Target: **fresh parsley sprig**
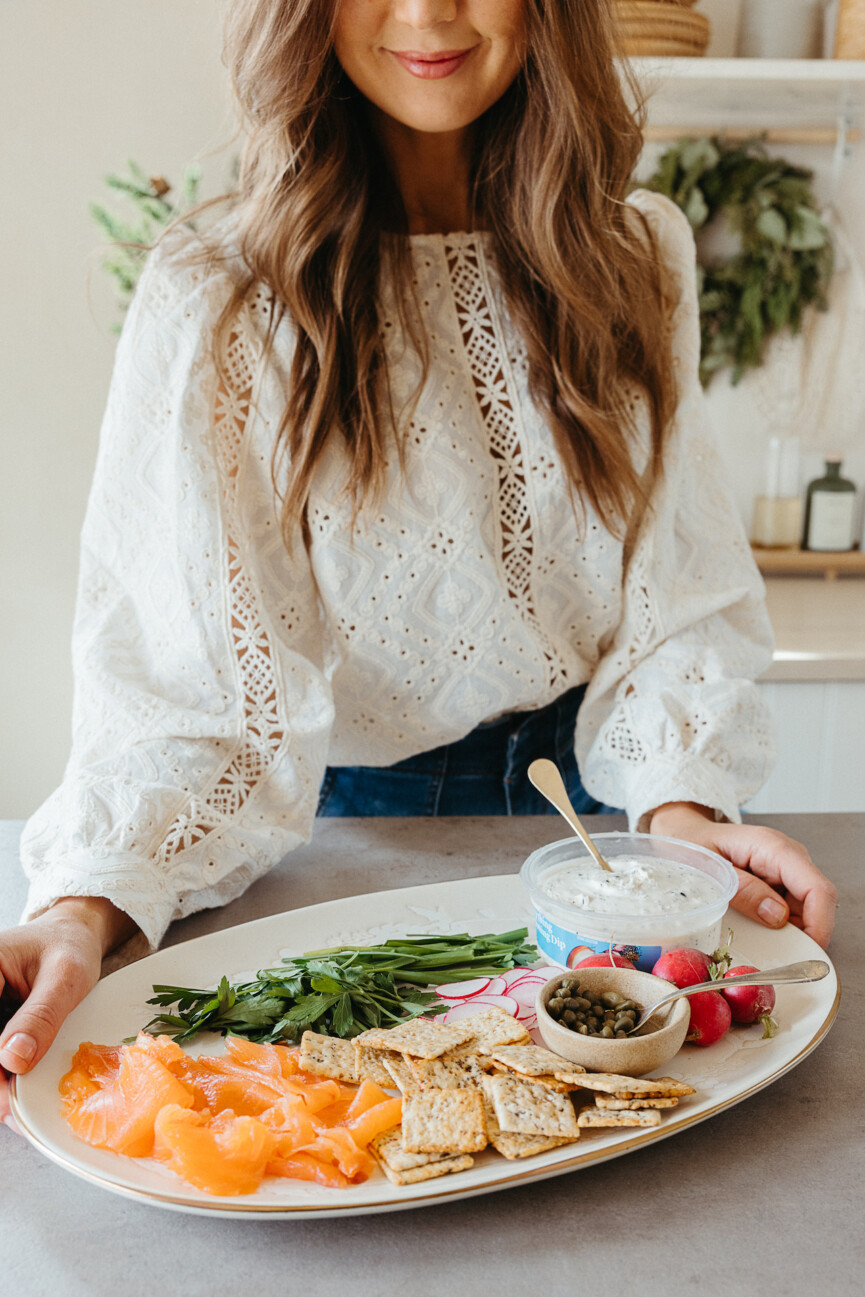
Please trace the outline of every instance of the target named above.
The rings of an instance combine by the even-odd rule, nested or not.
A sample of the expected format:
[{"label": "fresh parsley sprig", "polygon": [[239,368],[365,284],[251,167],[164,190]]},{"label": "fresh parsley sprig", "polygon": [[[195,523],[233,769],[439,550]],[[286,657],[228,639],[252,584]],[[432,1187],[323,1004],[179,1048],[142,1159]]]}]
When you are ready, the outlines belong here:
[{"label": "fresh parsley sprig", "polygon": [[215,990],[153,985],[154,996],[147,1002],[167,1011],[154,1015],[144,1030],[158,1030],[183,1043],[203,1031],[236,1034],[258,1042],[298,1041],[303,1031],[314,1028],[317,1032],[348,1039],[371,1027],[390,1026],[423,1015],[431,1016],[447,1010],[434,993],[417,989],[488,976],[538,960],[538,950],[527,942],[528,930],[523,928],[502,934],[430,936],[411,935],[374,946],[348,946],[312,951],[260,971],[254,981],[233,985],[223,976]]}]

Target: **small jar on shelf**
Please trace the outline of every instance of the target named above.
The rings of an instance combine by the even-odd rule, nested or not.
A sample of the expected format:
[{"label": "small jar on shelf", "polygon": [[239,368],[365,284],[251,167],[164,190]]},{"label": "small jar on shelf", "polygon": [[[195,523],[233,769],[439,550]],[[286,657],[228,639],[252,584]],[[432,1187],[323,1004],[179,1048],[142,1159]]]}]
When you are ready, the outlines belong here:
[{"label": "small jar on shelf", "polygon": [[840,455],[826,455],[825,460],[825,475],[812,481],[807,488],[803,542],[803,550],[829,552],[841,552],[853,549],[856,499],[856,487],[853,482],[841,476],[842,459]]}]

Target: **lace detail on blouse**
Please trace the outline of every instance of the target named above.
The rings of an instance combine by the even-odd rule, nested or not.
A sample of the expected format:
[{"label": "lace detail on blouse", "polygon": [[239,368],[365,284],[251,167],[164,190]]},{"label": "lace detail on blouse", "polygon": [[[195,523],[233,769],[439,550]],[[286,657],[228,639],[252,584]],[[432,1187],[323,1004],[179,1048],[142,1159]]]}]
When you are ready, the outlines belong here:
[{"label": "lace detail on blouse", "polygon": [[224,557],[232,639],[236,655],[236,668],[245,717],[244,740],[208,794],[191,798],[188,809],[169,826],[158,857],[162,864],[201,842],[205,836],[237,817],[244,805],[267,776],[275,761],[285,734],[277,705],[277,692],[273,656],[255,590],[241,558],[238,500],[242,446],[253,397],[256,358],[249,347],[250,334],[237,330],[230,335],[224,361],[226,379],[218,382],[213,422],[216,450],[220,467],[227,532]]},{"label": "lace detail on blouse", "polygon": [[499,333],[490,304],[490,289],[483,274],[480,255],[473,240],[445,241],[445,252],[466,359],[489,442],[489,453],[495,465],[497,477],[495,508],[501,535],[501,558],[507,592],[540,642],[547,667],[547,688],[562,693],[568,686],[567,673],[553,643],[540,622],[535,609],[533,591],[536,529],[533,522],[519,417],[506,365],[513,363]]}]

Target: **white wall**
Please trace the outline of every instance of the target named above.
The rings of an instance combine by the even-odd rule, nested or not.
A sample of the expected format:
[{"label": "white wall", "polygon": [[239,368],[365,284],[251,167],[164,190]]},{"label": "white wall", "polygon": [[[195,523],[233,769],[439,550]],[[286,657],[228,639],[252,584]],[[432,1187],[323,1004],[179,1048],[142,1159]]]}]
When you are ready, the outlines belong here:
[{"label": "white wall", "polygon": [[[108,326],[114,316],[112,286],[98,266],[99,237],[86,208],[91,200],[104,197],[103,176],[133,157],[149,171],[177,177],[190,159],[202,158],[211,193],[223,188],[232,149],[207,157],[229,140],[232,131],[224,73],[219,60],[218,0],[0,0],[0,437],[3,441],[0,480],[0,605],[3,630],[0,647],[0,818],[27,816],[60,780],[67,752],[71,698],[68,646],[77,566],[77,546],[114,346]],[[765,452],[759,429],[730,425],[723,428],[741,510],[747,517]],[[865,243],[865,181],[852,164],[845,178],[844,206],[859,214],[858,242]],[[730,43],[727,19],[738,0],[702,0],[701,7],[716,19],[718,39]],[[802,158],[826,175],[827,151],[814,150]],[[865,450],[859,477],[865,480]]]},{"label": "white wall", "polygon": [[114,347],[108,325],[114,317],[112,289],[95,256],[100,240],[87,204],[106,195],[102,177],[134,157],[146,170],[176,178],[190,159],[200,157],[213,192],[226,183],[225,156],[202,156],[228,140],[232,130],[225,76],[219,57],[219,4],[212,0],[0,0],[0,446],[0,583],[3,634],[0,645],[0,817],[28,815],[59,781],[67,753],[71,703],[68,645],[75,587],[78,541]]}]

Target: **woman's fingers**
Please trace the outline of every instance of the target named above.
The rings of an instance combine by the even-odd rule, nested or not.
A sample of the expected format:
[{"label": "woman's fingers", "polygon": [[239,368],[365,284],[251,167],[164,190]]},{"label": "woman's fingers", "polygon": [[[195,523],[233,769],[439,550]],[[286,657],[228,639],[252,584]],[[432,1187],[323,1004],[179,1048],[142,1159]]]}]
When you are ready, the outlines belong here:
[{"label": "woman's fingers", "polygon": [[834,925],[837,906],[837,892],[831,881],[821,873],[803,845],[775,830],[756,825],[715,825],[715,848],[730,859],[739,873],[740,889],[733,901],[736,908],[770,927],[780,926],[789,918],[824,948],[828,946]]},{"label": "woman's fingers", "polygon": [[99,965],[75,952],[63,951],[47,956],[40,965],[30,993],[10,1019],[0,1034],[0,1066],[8,1072],[18,1074],[26,1072],[41,1059],[52,1043],[62,1023],[71,1010],[83,999],[98,977]]},{"label": "woman's fingers", "polygon": [[837,894],[832,882],[821,873],[802,844],[772,828],[748,824],[716,823],[700,808],[688,803],[670,803],[659,808],[652,816],[651,831],[703,845],[726,857],[737,871],[739,889],[732,903],[736,909],[769,927],[778,928],[789,922],[802,929],[823,947],[827,947],[833,930],[837,905]]},{"label": "woman's fingers", "polygon": [[748,871],[734,867],[738,882],[738,890],[731,903],[740,912],[772,928],[781,928],[789,919],[789,908],[787,904],[770,885]]}]

